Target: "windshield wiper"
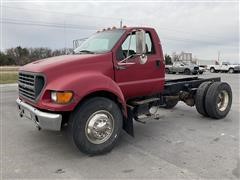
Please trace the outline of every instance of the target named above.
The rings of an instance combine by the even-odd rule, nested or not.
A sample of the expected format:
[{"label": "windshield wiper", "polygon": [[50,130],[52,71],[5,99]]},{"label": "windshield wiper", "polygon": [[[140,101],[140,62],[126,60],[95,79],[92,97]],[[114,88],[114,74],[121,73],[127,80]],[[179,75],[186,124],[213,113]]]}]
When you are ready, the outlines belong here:
[{"label": "windshield wiper", "polygon": [[87,50],[82,50],[76,53],[84,53],[91,54],[95,54],[95,52]]}]

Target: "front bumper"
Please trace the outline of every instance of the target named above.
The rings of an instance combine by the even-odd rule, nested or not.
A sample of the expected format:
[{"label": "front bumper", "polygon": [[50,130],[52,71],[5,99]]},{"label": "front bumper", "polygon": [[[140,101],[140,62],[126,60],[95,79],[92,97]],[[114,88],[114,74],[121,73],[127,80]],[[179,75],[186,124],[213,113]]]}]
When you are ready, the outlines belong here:
[{"label": "front bumper", "polygon": [[234,66],[234,71],[236,72],[240,72],[240,66],[236,66],[235,68]]},{"label": "front bumper", "polygon": [[24,102],[18,98],[16,101],[17,104],[19,109],[19,113],[20,117],[24,117],[31,120],[35,122],[36,126],[40,129],[43,129],[56,131],[60,131],[61,128],[62,116],[63,115],[59,114],[43,112],[39,110]]},{"label": "front bumper", "polygon": [[194,76],[195,75],[198,73],[198,70],[193,70],[195,69],[191,70],[191,72]]}]

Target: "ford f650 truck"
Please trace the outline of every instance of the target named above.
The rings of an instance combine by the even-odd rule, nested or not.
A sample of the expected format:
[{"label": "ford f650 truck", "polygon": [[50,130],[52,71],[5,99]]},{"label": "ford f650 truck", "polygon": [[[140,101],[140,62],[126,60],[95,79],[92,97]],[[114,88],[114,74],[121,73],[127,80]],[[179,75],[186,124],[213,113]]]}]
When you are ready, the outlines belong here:
[{"label": "ford f650 truck", "polygon": [[220,119],[225,117],[228,113],[231,107],[232,101],[232,92],[230,87],[226,82],[221,82],[220,78],[214,78],[204,79],[196,77],[169,80],[165,79],[165,68],[163,54],[160,40],[156,32],[153,28],[141,27],[128,27],[119,29],[114,28],[95,33],[81,44],[78,48],[74,50],[74,54],[54,57],[33,62],[20,68],[18,84],[19,90],[19,97],[16,101],[19,109],[19,113],[21,117],[25,117],[32,120],[36,125],[40,129],[59,131],[66,125],[71,139],[78,149],[87,154],[95,155],[110,152],[119,139],[120,133],[122,129],[134,137],[133,119],[144,124],[143,116],[149,117],[154,116],[149,109],[153,107],[173,108],[180,100],[191,106],[196,106],[197,111],[202,115],[215,119]]}]

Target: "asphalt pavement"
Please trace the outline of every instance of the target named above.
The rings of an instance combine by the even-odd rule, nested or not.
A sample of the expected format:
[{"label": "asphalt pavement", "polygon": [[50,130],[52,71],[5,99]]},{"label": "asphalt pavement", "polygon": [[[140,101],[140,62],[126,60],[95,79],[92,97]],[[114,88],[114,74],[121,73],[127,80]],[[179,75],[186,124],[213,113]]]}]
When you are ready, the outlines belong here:
[{"label": "asphalt pavement", "polygon": [[[234,74],[221,73],[216,74],[206,73],[200,76],[204,78],[221,76],[223,81],[227,82],[231,85],[233,92],[233,102],[231,110],[227,117],[221,120],[214,120],[204,117],[197,113],[195,107],[190,107],[181,102],[174,108],[170,110],[159,109],[160,120],[149,120],[146,124],[134,123],[135,139],[123,132],[119,143],[111,152],[105,155],[90,157],[78,151],[69,141],[66,134],[66,130],[60,132],[42,131],[38,131],[31,121],[19,118],[15,101],[17,97],[17,86],[13,85],[1,86],[0,100],[1,106],[0,110],[1,124],[1,154],[2,168],[1,175],[3,179],[28,178],[44,178],[51,179],[55,178],[92,179],[98,178],[107,179],[147,179],[151,178],[156,179],[196,179],[200,178],[209,179],[217,178],[226,179],[236,179],[240,178],[239,137],[239,119],[240,115],[239,82],[240,74]],[[187,77],[182,75],[168,75],[167,78],[176,78]]]}]

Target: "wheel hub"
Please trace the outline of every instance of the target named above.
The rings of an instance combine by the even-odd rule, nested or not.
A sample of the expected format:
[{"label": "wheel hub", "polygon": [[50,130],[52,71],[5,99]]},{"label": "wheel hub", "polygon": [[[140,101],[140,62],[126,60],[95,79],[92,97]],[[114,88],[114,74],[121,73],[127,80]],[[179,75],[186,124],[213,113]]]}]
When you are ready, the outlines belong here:
[{"label": "wheel hub", "polygon": [[227,91],[224,90],[222,91],[218,94],[217,105],[219,110],[221,111],[225,111],[229,103],[229,96],[227,92]]},{"label": "wheel hub", "polygon": [[109,139],[112,134],[114,127],[114,122],[113,117],[109,112],[104,110],[100,110],[92,114],[87,121],[85,129],[85,133],[89,141],[93,143],[94,144],[99,144],[103,143]]}]

